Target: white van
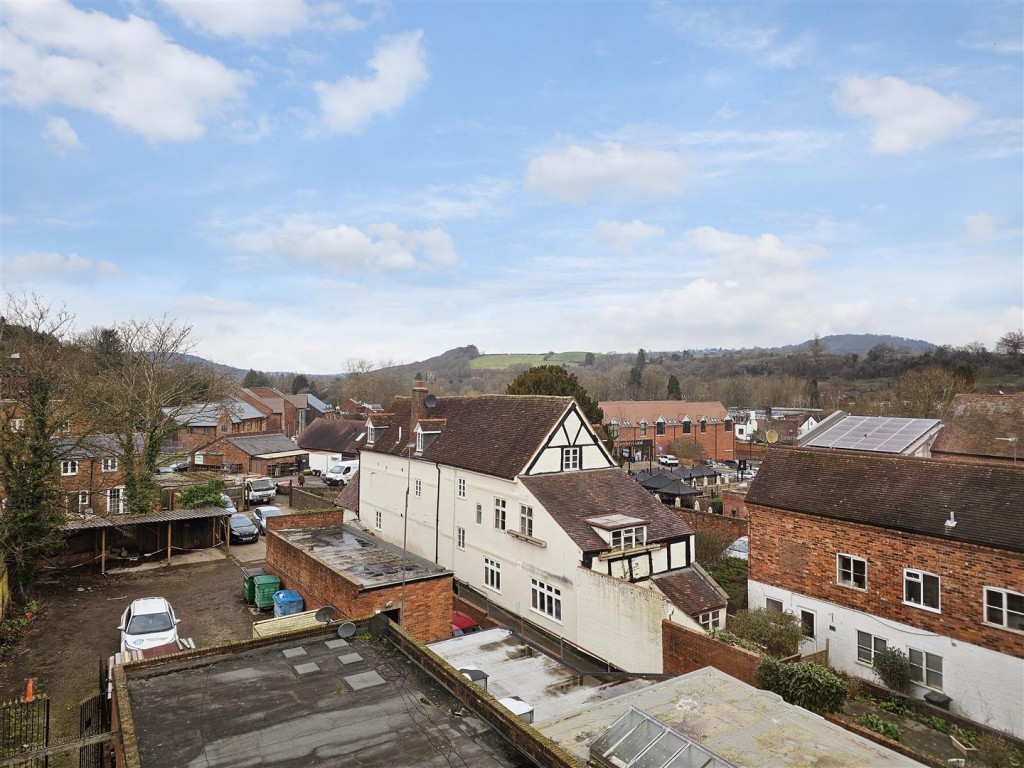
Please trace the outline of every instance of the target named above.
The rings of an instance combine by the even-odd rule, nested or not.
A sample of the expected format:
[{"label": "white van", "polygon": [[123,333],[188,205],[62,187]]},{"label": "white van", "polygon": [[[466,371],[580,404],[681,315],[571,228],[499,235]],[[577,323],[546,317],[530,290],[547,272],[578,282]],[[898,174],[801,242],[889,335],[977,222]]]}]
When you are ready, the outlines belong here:
[{"label": "white van", "polygon": [[359,464],[358,460],[346,461],[336,464],[326,473],[322,477],[325,484],[331,486],[339,485],[343,486],[347,484],[358,470]]},{"label": "white van", "polygon": [[250,479],[246,480],[245,487],[246,498],[250,504],[263,504],[269,502],[275,497],[276,491],[276,487],[274,482],[269,476],[257,479]]}]

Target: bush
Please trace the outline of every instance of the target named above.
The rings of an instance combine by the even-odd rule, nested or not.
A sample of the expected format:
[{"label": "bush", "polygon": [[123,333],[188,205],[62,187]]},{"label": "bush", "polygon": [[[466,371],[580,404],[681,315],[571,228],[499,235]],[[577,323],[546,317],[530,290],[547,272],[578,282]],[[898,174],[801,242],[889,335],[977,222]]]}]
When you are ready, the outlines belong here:
[{"label": "bush", "polygon": [[745,611],[739,611],[730,619],[728,625],[729,631],[738,636],[752,641],[763,647],[769,655],[779,658],[790,656],[796,653],[803,636],[802,626],[798,617],[792,613],[756,609]]},{"label": "bush", "polygon": [[823,666],[807,662],[800,662],[792,664],[784,664],[772,657],[762,657],[757,666],[755,676],[758,687],[777,693],[787,702],[819,714],[826,712],[841,712],[844,706],[847,693],[846,682]]},{"label": "bush", "polygon": [[901,730],[899,726],[873,713],[865,713],[854,720],[857,724],[882,735],[894,741],[899,741],[901,737]]},{"label": "bush", "polygon": [[747,609],[747,595],[748,561],[738,558],[722,558],[719,563],[706,569],[709,574],[729,596],[729,610],[734,611]]},{"label": "bush", "polygon": [[224,481],[215,479],[207,482],[190,486],[184,489],[180,495],[178,504],[181,509],[192,509],[200,507],[221,507],[221,495],[224,491]]},{"label": "bush", "polygon": [[717,639],[734,646],[740,647],[760,655],[764,655],[764,649],[756,644],[727,631],[719,631],[714,635]]},{"label": "bush", "polygon": [[893,648],[887,648],[875,653],[872,664],[875,673],[884,684],[892,690],[902,693],[908,690],[912,677],[912,672],[909,660],[901,650]]}]

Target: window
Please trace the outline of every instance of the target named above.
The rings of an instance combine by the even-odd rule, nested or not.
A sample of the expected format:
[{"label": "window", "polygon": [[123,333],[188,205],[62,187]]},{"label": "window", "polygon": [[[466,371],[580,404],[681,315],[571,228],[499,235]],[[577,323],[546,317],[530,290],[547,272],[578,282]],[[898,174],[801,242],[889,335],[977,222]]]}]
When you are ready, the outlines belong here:
[{"label": "window", "polygon": [[562,471],[580,469],[581,463],[581,447],[569,447],[562,449]]},{"label": "window", "polygon": [[487,587],[495,591],[500,592],[501,584],[500,563],[490,558],[484,557],[484,582]]},{"label": "window", "polygon": [[80,513],[84,512],[90,505],[90,491],[80,491],[78,494],[78,505]]},{"label": "window", "polygon": [[382,512],[378,509],[375,513],[375,529],[379,531],[382,530],[383,524],[382,526],[383,519]]},{"label": "window", "polygon": [[991,624],[1017,631],[1024,631],[1024,595],[1006,590],[994,588],[984,587],[985,622]]},{"label": "window", "polygon": [[724,422],[724,427],[723,425],[724,432],[729,433],[733,431],[733,423],[731,419],[727,418]]},{"label": "window", "polygon": [[118,461],[116,457],[110,458],[103,458],[101,464],[101,471],[105,472],[109,472],[116,471],[118,466]]},{"label": "window", "polygon": [[683,434],[690,434],[691,430],[691,423],[689,419],[684,419],[682,423],[683,429]]},{"label": "window", "polygon": [[495,498],[494,515],[494,528],[501,530],[506,530],[506,501],[503,499]]},{"label": "window", "polygon": [[647,432],[647,425],[646,421],[642,420],[639,423],[640,432],[640,436],[642,437],[646,436]]},{"label": "window", "polygon": [[420,497],[422,496],[422,483],[421,479],[416,479],[414,483],[415,492],[415,496]]},{"label": "window", "polygon": [[476,522],[478,525],[482,523],[482,504],[477,503],[476,506]]},{"label": "window", "polygon": [[608,426],[608,432],[611,438],[614,439],[618,438],[619,434],[619,425],[617,421],[613,420]]},{"label": "window", "polygon": [[466,498],[466,482],[465,478],[458,478],[458,498]]},{"label": "window", "polygon": [[457,527],[457,547],[460,549],[465,549],[465,538],[466,540],[465,529],[462,527]]},{"label": "window", "polygon": [[65,476],[78,475],[78,462],[75,460],[67,460],[61,462],[61,475]]},{"label": "window", "polygon": [[123,507],[122,490],[119,486],[118,488],[110,488],[106,493],[107,495],[107,512],[113,514],[119,514],[124,511]]},{"label": "window", "polygon": [[561,590],[531,578],[531,605],[532,609],[559,621],[561,620]]},{"label": "window", "polygon": [[662,420],[658,420],[656,423],[656,436],[665,436],[666,423]]},{"label": "window", "polygon": [[707,423],[706,419],[702,418],[700,421],[700,431],[702,434],[707,432]]},{"label": "window", "polygon": [[644,545],[645,541],[646,528],[643,526],[638,527],[633,527],[616,530],[611,532],[611,544],[614,549],[627,549]]},{"label": "window", "polygon": [[421,453],[424,449],[424,432],[416,432],[416,447],[415,449],[417,453]]},{"label": "window", "polygon": [[857,631],[857,660],[872,665],[874,654],[887,648],[887,641],[883,639],[861,631]]},{"label": "window", "polygon": [[772,612],[783,612],[783,603],[778,600],[770,598],[766,598],[765,605],[765,610]]},{"label": "window", "polygon": [[523,505],[521,505],[520,512],[520,533],[526,536],[533,537],[533,512],[532,507]]},{"label": "window", "polygon": [[908,569],[904,569],[904,602],[910,604],[936,611],[940,610],[940,577],[930,573]]},{"label": "window", "polygon": [[942,657],[937,655],[910,648],[908,652],[911,669],[911,679],[921,683],[928,687],[941,690],[943,686]]},{"label": "window", "polygon": [[803,636],[807,638],[814,639],[816,636],[816,616],[814,612],[801,609],[800,614]]},{"label": "window", "polygon": [[722,628],[721,614],[721,610],[716,610],[699,614],[698,620],[702,628],[709,632]]},{"label": "window", "polygon": [[840,553],[837,557],[837,581],[839,585],[862,590],[866,590],[866,561],[860,558]]},{"label": "window", "polygon": [[375,441],[376,435],[376,429],[371,425],[367,426],[366,439],[366,446],[373,446]]}]

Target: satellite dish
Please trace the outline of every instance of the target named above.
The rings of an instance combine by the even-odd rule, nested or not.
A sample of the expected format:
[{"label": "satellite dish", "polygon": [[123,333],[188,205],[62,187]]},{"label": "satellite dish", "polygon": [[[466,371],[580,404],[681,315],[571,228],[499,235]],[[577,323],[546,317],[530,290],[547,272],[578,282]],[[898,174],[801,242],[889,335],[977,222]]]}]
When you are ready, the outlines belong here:
[{"label": "satellite dish", "polygon": [[369,621],[369,628],[371,635],[378,637],[385,636],[388,634],[391,621],[386,614],[374,614]]},{"label": "satellite dish", "polygon": [[424,401],[425,406],[429,409],[433,409],[437,404],[437,400],[436,396],[432,394],[428,394]]},{"label": "satellite dish", "polygon": [[333,606],[327,605],[316,611],[315,616],[316,621],[323,623],[327,623],[333,620],[336,613],[336,609]]},{"label": "satellite dish", "polygon": [[772,444],[776,443],[778,441],[779,437],[778,433],[774,430],[768,430],[766,433],[766,439],[767,443]]},{"label": "satellite dish", "polygon": [[356,630],[356,625],[351,622],[345,622],[338,627],[337,633],[339,638],[346,639],[353,636]]}]

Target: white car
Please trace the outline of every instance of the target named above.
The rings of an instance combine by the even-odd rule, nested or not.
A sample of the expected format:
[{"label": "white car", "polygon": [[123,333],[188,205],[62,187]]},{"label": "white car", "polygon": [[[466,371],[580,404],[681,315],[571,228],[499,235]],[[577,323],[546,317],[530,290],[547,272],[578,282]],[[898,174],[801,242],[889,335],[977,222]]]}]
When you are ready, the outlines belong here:
[{"label": "white car", "polygon": [[254,509],[252,515],[252,521],[259,530],[261,535],[266,535],[267,531],[266,526],[266,520],[270,517],[282,515],[283,511],[279,507],[273,506],[262,506]]},{"label": "white car", "polygon": [[678,459],[673,455],[669,454],[665,454],[658,457],[659,464],[666,466],[679,466]]},{"label": "white car", "polygon": [[123,614],[119,628],[120,632],[120,651],[143,650],[175,642],[178,638],[177,627],[179,621],[168,601],[160,597],[153,597],[134,600]]}]

